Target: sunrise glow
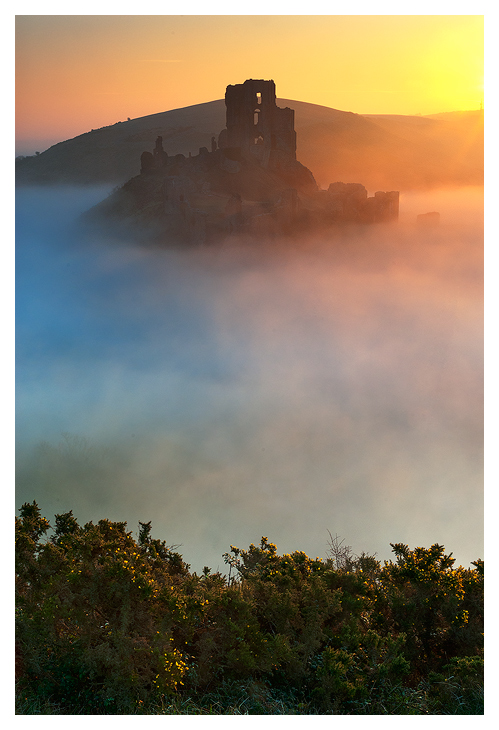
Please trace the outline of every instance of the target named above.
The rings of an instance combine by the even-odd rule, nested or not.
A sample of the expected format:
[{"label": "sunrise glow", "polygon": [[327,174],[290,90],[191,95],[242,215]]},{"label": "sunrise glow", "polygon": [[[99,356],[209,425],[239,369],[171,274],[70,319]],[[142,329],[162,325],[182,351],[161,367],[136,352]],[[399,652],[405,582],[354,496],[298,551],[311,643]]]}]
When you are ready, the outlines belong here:
[{"label": "sunrise glow", "polygon": [[18,138],[62,140],[119,121],[222,98],[227,84],[238,83],[247,78],[274,78],[281,98],[299,100],[363,114],[431,114],[449,111],[478,109],[483,99],[483,16],[93,16],[16,16],[16,118]]}]

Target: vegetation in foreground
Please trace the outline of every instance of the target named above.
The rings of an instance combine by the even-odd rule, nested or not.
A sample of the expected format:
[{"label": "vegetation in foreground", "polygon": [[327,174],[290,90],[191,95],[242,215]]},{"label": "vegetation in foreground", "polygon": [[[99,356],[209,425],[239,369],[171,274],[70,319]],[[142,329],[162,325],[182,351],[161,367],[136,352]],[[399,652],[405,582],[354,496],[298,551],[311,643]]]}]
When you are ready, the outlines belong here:
[{"label": "vegetation in foreground", "polygon": [[36,503],[22,505],[16,524],[16,713],[23,714],[483,714],[483,560],[475,561],[472,569],[454,568],[454,559],[439,545],[411,550],[404,544],[392,545],[395,561],[380,562],[370,555],[356,556],[336,538],[332,539],[327,560],[313,559],[299,551],[281,556],[266,537],[246,551],[232,546],[224,557],[230,568],[229,578],[206,567],[200,576],[191,571],[175,548],[151,537],[151,523],[141,523],[137,541],[122,523],[105,520],[80,526],[71,512],[55,516],[53,535],[47,539],[50,526]]}]

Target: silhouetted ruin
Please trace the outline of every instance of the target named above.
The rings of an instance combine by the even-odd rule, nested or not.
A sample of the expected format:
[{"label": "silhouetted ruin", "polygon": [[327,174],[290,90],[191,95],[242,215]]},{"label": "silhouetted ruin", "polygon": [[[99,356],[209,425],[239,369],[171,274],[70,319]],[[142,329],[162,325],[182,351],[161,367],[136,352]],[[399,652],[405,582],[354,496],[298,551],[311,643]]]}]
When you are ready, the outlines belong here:
[{"label": "silhouetted ruin", "polygon": [[425,228],[434,228],[440,226],[440,215],[437,211],[433,211],[423,214],[417,215],[417,223],[418,227]]},{"label": "silhouetted ruin", "polygon": [[162,137],[158,135],[153,151],[142,152],[140,175],[132,179],[99,208],[108,215],[120,218],[124,213],[156,227],[159,237],[176,237],[184,241],[201,242],[229,233],[256,235],[289,235],[345,223],[366,224],[397,221],[399,211],[399,195],[397,191],[377,192],[370,198],[363,184],[336,182],[330,184],[327,190],[319,189],[312,172],[296,159],[296,133],[294,129],[294,109],[277,107],[274,81],[250,79],[241,84],[227,86],[225,95],[226,126],[217,137],[211,136],[209,147],[201,147],[197,155],[170,155],[164,150]]},{"label": "silhouetted ruin", "polygon": [[296,160],[296,133],[294,129],[294,110],[288,108],[282,109],[276,106],[275,81],[254,80],[250,79],[241,84],[228,86],[225,93],[226,115],[226,129],[219,134],[219,148],[239,148],[243,154],[252,154],[264,168],[278,166],[280,160]]}]

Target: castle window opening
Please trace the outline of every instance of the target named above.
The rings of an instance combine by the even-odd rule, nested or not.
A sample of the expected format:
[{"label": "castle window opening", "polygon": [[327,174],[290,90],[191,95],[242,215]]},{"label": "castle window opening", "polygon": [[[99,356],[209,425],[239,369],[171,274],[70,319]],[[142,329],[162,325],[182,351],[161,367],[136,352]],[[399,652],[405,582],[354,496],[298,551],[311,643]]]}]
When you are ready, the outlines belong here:
[{"label": "castle window opening", "polygon": [[259,110],[255,110],[254,113],[254,124],[255,126],[258,125],[259,119],[259,115],[260,111]]},{"label": "castle window opening", "polygon": [[262,102],[262,96],[261,92],[256,92],[257,104],[261,104]]}]

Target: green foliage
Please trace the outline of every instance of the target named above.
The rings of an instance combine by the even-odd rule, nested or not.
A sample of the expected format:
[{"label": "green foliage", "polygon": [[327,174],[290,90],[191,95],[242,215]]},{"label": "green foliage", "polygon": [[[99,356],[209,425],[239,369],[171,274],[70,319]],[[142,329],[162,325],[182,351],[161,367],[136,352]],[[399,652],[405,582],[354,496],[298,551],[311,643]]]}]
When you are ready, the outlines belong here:
[{"label": "green foliage", "polygon": [[397,557],[396,563],[386,563],[380,575],[384,591],[379,600],[382,616],[392,631],[403,631],[407,637],[407,653],[414,667],[423,672],[430,662],[433,666],[441,666],[451,657],[465,653],[468,648],[478,651],[483,645],[483,561],[473,570],[466,570],[462,567],[454,569],[454,559],[449,555],[445,555],[443,546],[436,544],[427,549],[419,547],[412,551],[404,544],[391,545]]},{"label": "green foliage", "polygon": [[298,551],[281,556],[267,538],[245,550],[233,546],[224,557],[231,570],[228,577],[204,567],[201,576],[191,571],[174,547],[151,537],[151,522],[140,523],[137,541],[122,523],[105,520],[80,526],[71,512],[55,516],[52,537],[45,536],[50,528],[35,502],[23,505],[16,521],[16,622],[19,678],[18,685],[18,714],[472,714],[483,713],[483,561],[475,561],[472,569],[454,568],[454,560],[439,545],[411,550],[404,544],[392,545],[397,560],[381,564],[371,555],[354,556],[337,538],[332,539],[330,556],[323,562]]}]

